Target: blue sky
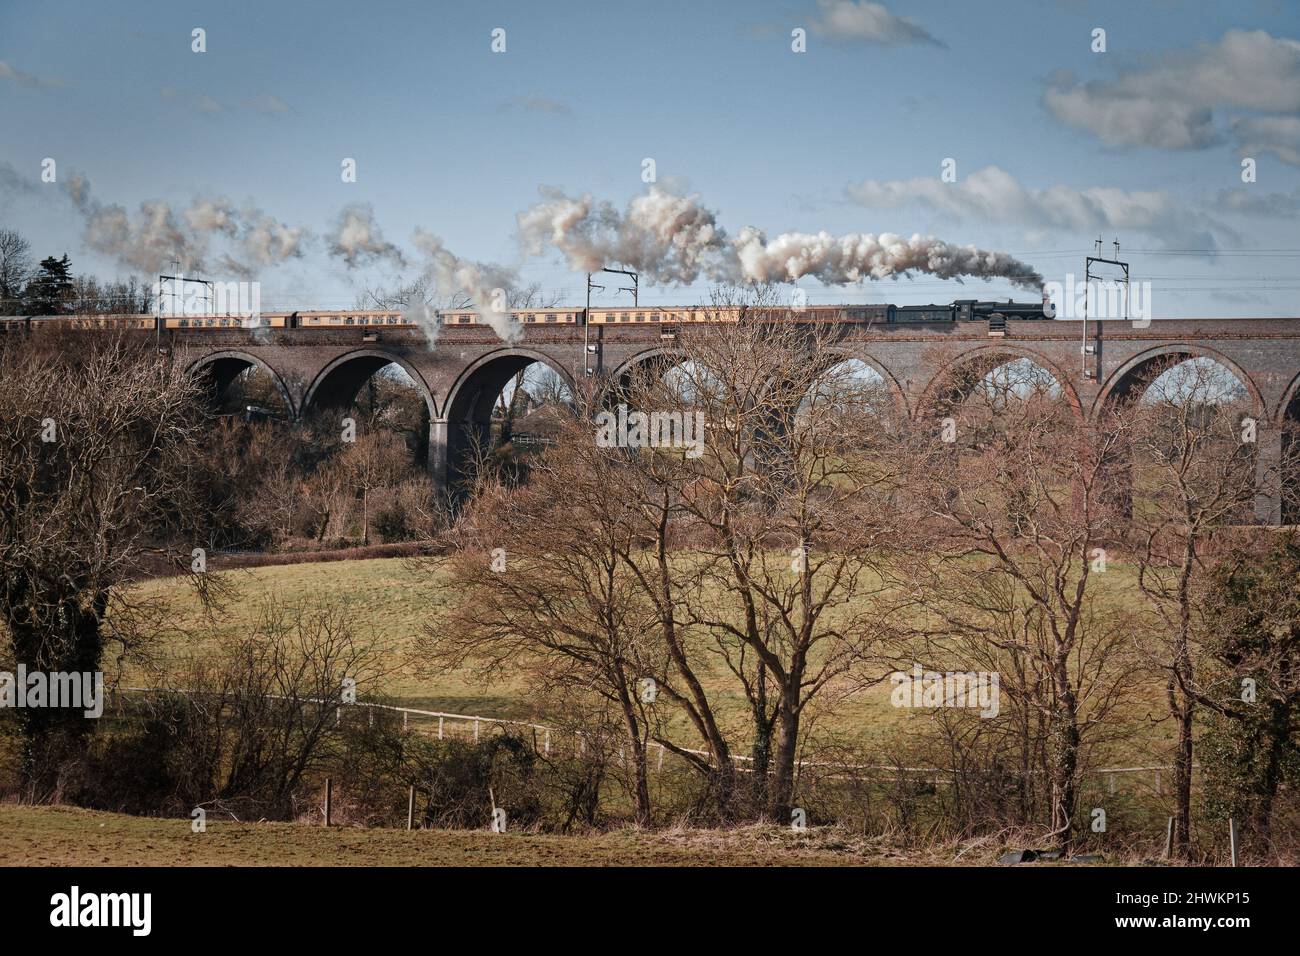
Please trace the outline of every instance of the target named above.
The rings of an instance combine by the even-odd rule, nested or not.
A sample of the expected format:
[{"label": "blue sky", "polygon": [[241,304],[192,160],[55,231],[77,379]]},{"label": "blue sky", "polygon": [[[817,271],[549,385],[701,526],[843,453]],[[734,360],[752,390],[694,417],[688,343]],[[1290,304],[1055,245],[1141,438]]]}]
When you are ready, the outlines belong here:
[{"label": "blue sky", "polygon": [[[1052,279],[1077,270],[1096,235],[1120,239],[1138,278],[1151,281],[1155,315],[1300,315],[1300,4],[1288,2],[1056,2],[955,3],[942,0],[600,3],[274,2],[0,2],[0,225],[22,230],[39,255],[70,253],[78,270],[146,276],[156,244],[124,254],[87,220],[122,206],[129,240],[140,246],[140,202],[162,200],[181,223],[196,200],[218,200],[242,211],[238,226],[202,237],[204,274],[232,279],[223,246],[259,225],[282,224],[295,238],[244,275],[261,281],[263,308],[347,308],[362,287],[388,285],[423,268],[412,230],[434,233],[459,259],[500,264],[570,301],[582,300],[582,272],[556,248],[531,256],[521,248],[516,215],[539,201],[539,186],[610,202],[619,210],[645,190],[643,159],[654,158],[659,189],[691,198],[730,236],[751,225],[767,233],[919,233],[1011,254]],[[955,297],[1029,297],[1004,279],[957,281],[918,274],[843,287],[801,278],[811,301],[943,302]],[[347,259],[330,240],[345,206],[367,209],[362,253]],[[697,302],[708,295],[702,274],[684,287],[646,287],[643,302]],[[76,204],[67,188],[75,173],[85,177],[94,204]],[[56,159],[59,183],[40,183],[41,162]],[[1241,182],[1241,157],[1255,158],[1257,182]],[[357,182],[340,181],[343,158],[356,159]],[[191,30],[206,29],[206,53],[191,52]],[[794,28],[807,30],[807,52],[791,51]],[[941,163],[956,160],[956,183],[941,182]],[[491,50],[494,28],[506,30],[506,52]],[[1106,52],[1092,51],[1094,28],[1106,30]]]}]

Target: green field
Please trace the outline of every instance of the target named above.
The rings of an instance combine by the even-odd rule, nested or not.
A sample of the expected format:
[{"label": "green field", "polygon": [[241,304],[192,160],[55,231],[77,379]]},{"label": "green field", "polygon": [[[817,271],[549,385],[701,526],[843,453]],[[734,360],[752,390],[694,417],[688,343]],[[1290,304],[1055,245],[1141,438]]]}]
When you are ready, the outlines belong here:
[{"label": "green field", "polygon": [[[153,653],[158,658],[204,653],[239,634],[248,632],[255,624],[259,607],[270,594],[289,602],[318,599],[336,600],[345,604],[361,632],[390,647],[393,670],[378,690],[399,706],[508,719],[542,721],[545,716],[533,702],[519,675],[495,673],[488,679],[470,669],[433,673],[419,655],[418,640],[424,628],[436,628],[451,598],[450,585],[437,571],[414,570],[406,559],[392,558],[275,566],[221,573],[236,591],[211,620],[206,619],[196,595],[179,579],[158,579],[143,585],[143,594],[163,596],[174,613],[169,616],[173,632]],[[869,688],[836,706],[836,727],[861,743],[908,716],[888,704],[888,686]],[[731,683],[734,679],[719,666],[715,673],[705,675],[719,709],[743,735],[746,717],[743,694]],[[122,682],[128,686],[145,680],[138,671],[125,670]],[[690,746],[698,746],[698,741],[684,740]]]},{"label": "green field", "polygon": [[[345,606],[359,634],[391,649],[391,673],[378,690],[400,706],[513,719],[532,717],[525,690],[504,676],[487,684],[467,671],[439,675],[426,673],[417,656],[417,641],[424,627],[436,625],[450,598],[446,584],[433,575],[410,570],[406,559],[390,558],[282,565],[219,573],[234,590],[208,620],[196,595],[180,578],[152,579],[141,587],[143,596],[162,596],[173,612],[169,617],[170,631],[161,645],[151,650],[157,659],[202,654],[254,629],[266,598],[273,596],[285,602],[338,601]],[[128,685],[144,680],[139,670],[126,669],[122,681]]]},{"label": "green field", "polygon": [[[179,579],[155,579],[142,585],[143,593],[167,601],[172,632],[153,652],[159,658],[205,653],[254,627],[260,605],[272,594],[287,602],[320,599],[344,602],[360,631],[391,648],[392,671],[377,690],[399,706],[497,718],[546,722],[520,674],[494,672],[489,679],[468,669],[435,672],[420,656],[418,640],[425,628],[437,628],[453,596],[450,583],[439,571],[415,567],[403,558],[385,558],[273,566],[221,573],[235,590],[222,608],[208,620],[192,590]],[[932,713],[890,706],[888,683],[865,688],[835,702],[833,710],[810,709],[811,726],[824,738],[881,753],[909,735],[909,722],[932,720]],[[703,676],[720,714],[737,741],[747,740],[748,721],[745,700],[734,678],[719,665]],[[1164,726],[1144,721],[1142,736],[1113,746],[1105,759],[1113,765],[1165,763]],[[1102,583],[1107,600],[1132,601],[1137,590],[1131,572],[1113,561]],[[674,723],[678,743],[699,748],[683,720]],[[126,669],[122,682],[128,686],[146,680],[140,672]],[[1163,705],[1156,694],[1144,712],[1160,717]]]}]

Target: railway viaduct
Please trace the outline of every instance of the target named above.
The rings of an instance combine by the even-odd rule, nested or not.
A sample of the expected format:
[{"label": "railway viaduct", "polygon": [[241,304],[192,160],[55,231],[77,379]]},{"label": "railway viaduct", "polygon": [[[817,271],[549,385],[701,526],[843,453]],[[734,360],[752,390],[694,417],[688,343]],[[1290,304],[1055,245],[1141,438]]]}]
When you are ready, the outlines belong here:
[{"label": "railway viaduct", "polygon": [[[1083,323],[1073,320],[1007,321],[1003,332],[978,322],[841,326],[836,348],[876,369],[902,409],[912,416],[926,415],[927,398],[953,370],[974,362],[988,369],[1008,360],[1025,357],[1053,374],[1087,421],[1109,403],[1146,387],[1155,371],[1184,358],[1205,356],[1225,365],[1247,389],[1257,422],[1258,462],[1256,516],[1267,524],[1298,520],[1296,515],[1283,515],[1278,477],[1286,423],[1300,423],[1300,318],[1260,319],[1156,319],[1143,328],[1123,321],[1089,322],[1085,352]],[[486,327],[444,327],[433,343],[420,330],[365,327],[317,329],[168,331],[163,342],[186,365],[208,370],[219,393],[250,365],[260,366],[274,379],[293,417],[315,410],[347,408],[371,374],[390,363],[397,363],[421,389],[430,414],[429,469],[436,481],[446,482],[470,436],[489,427],[492,406],[510,378],[533,361],[548,364],[572,386],[584,373],[584,357],[599,381],[610,382],[641,362],[670,360],[675,342],[656,325],[590,326],[590,353],[580,326],[527,326],[519,343],[506,344]]]}]

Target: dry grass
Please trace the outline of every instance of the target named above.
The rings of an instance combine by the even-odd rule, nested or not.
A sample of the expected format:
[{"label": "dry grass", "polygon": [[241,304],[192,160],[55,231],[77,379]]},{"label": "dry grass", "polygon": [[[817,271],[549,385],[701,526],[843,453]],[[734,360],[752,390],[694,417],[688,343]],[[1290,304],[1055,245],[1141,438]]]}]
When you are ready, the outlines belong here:
[{"label": "dry grass", "polygon": [[909,856],[864,842],[848,841],[834,831],[809,831],[805,835],[770,827],[748,827],[727,831],[670,830],[650,833],[625,828],[601,834],[569,836],[471,831],[361,829],[289,823],[243,823],[209,821],[206,833],[192,833],[189,819],[142,818],[63,807],[23,807],[0,804],[0,860],[9,865],[70,866],[104,865],[153,866],[289,865],[294,866],[492,866],[552,865],[563,866],[822,866],[918,864],[939,862],[933,855]]}]

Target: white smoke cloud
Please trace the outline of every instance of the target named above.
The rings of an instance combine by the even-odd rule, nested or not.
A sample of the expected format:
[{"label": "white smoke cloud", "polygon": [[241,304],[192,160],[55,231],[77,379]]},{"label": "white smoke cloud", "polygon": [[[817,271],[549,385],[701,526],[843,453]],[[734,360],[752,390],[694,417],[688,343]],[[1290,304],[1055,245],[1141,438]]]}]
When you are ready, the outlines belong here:
[{"label": "white smoke cloud", "polygon": [[1019,287],[1035,291],[1042,287],[1042,276],[1031,267],[1002,252],[984,250],[972,245],[954,245],[931,236],[914,235],[908,239],[893,233],[832,235],[824,231],[816,234],[786,233],[768,241],[761,231],[747,226],[734,243],[743,278],[751,282],[792,281],[809,275],[828,285],[847,285],[867,279],[880,279],[920,272],[942,278],[1006,278]]},{"label": "white smoke cloud", "polygon": [[[516,285],[517,275],[506,267],[463,259],[448,250],[440,238],[417,227],[411,240],[424,257],[423,267],[425,275],[445,295],[462,293],[468,297],[477,315],[494,330],[503,341],[514,342],[522,337],[523,329],[510,312],[508,304],[510,290]],[[437,334],[437,327],[427,318],[427,309],[409,312],[418,321],[424,314],[426,334],[431,341]]]},{"label": "white smoke cloud", "polygon": [[306,229],[288,225],[251,206],[246,206],[239,211],[235,218],[239,236],[238,246],[239,258],[228,255],[222,258],[223,269],[247,277],[256,271],[279,264],[292,258],[301,258],[305,244],[310,235]]},{"label": "white smoke cloud", "polygon": [[179,211],[163,200],[143,201],[134,217],[120,204],[104,204],[92,197],[89,181],[75,172],[64,181],[64,189],[83,218],[83,240],[89,248],[130,269],[150,274],[160,272],[176,260],[184,271],[204,271],[210,261],[212,242],[218,240],[226,247],[217,260],[223,270],[244,276],[302,255],[308,232],[300,227],[290,227],[251,205],[240,209],[224,198],[198,198],[188,207]]},{"label": "white smoke cloud", "polygon": [[223,199],[199,199],[184,214],[185,219],[193,230],[203,233],[219,233],[231,236],[236,235],[238,230],[237,214],[232,204]]},{"label": "white smoke cloud", "polygon": [[367,203],[355,203],[344,207],[339,214],[333,231],[326,237],[330,254],[342,259],[349,268],[384,260],[400,267],[406,264],[405,257],[397,246],[385,240],[374,216],[373,207]]},{"label": "white smoke cloud", "polygon": [[588,195],[574,200],[555,190],[542,190],[547,199],[518,215],[519,232],[526,252],[540,256],[549,245],[561,251],[573,269],[592,272],[611,262],[619,262],[641,273],[650,283],[689,284],[703,272],[715,275],[724,270],[721,258],[726,256],[725,232],[718,226],[714,213],[699,205],[694,198],[679,197],[652,185],[648,193],[633,200],[622,215],[608,202],[596,202]]},{"label": "white smoke cloud", "polygon": [[648,193],[633,200],[622,215],[608,203],[596,203],[588,195],[576,200],[553,190],[544,190],[545,200],[517,216],[521,241],[527,253],[537,256],[551,246],[562,253],[572,268],[590,272],[610,263],[624,264],[654,283],[689,284],[702,275],[714,281],[789,282],[810,275],[831,286],[920,272],[944,278],[1007,278],[1020,287],[1037,290],[1043,280],[1033,268],[1003,253],[953,245],[934,237],[860,234],[786,233],[769,240],[758,228],[746,227],[733,239],[718,225],[716,215],[692,197],[675,196],[653,185]]}]

